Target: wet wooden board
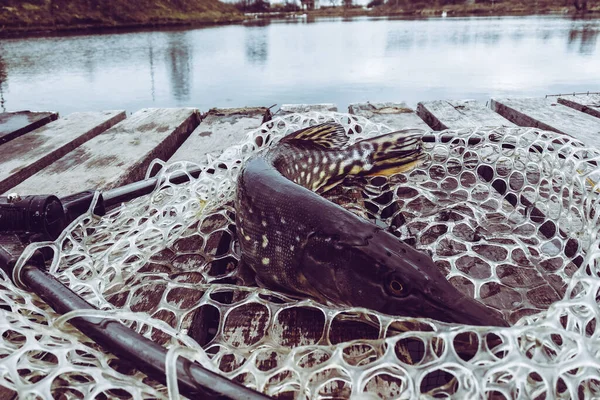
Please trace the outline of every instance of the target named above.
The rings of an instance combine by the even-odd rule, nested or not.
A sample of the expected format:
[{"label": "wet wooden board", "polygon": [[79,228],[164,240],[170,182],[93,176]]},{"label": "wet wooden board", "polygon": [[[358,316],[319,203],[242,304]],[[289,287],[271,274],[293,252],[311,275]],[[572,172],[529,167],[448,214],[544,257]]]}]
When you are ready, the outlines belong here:
[{"label": "wet wooden board", "polygon": [[283,104],[280,108],[275,114],[275,116],[280,116],[289,114],[294,113],[305,113],[313,111],[320,112],[337,112],[338,110],[337,105],[330,103],[322,103],[320,104]]},{"label": "wet wooden board", "polygon": [[0,386],[0,399],[4,399],[7,400],[12,399],[16,399],[18,395],[18,393],[17,392],[2,386]]},{"label": "wet wooden board", "polygon": [[350,114],[362,116],[375,123],[379,123],[384,124],[395,130],[410,128],[418,128],[430,130],[429,126],[416,114],[414,110],[407,106],[405,102],[397,103],[354,103],[349,105],[348,110]]},{"label": "wet wooden board", "polygon": [[105,190],[138,180],[143,179],[150,162],[156,158],[167,160],[198,125],[200,118],[197,110],[190,108],[180,108],[176,109],[142,109],[105,132],[79,147],[14,188],[17,193],[26,193],[30,192],[52,194],[62,196],[90,189]]},{"label": "wet wooden board", "polygon": [[590,115],[600,118],[600,94],[590,94],[588,95],[576,95],[562,96],[558,97],[558,103],[559,103]]},{"label": "wet wooden board", "polygon": [[[3,144],[0,153],[0,194],[6,192],[21,182],[54,162],[80,145],[96,136],[125,118],[125,111],[107,111],[105,112],[85,112],[75,113],[55,121],[35,130]],[[37,188],[34,193],[38,193]]]},{"label": "wet wooden board", "polygon": [[0,144],[2,144],[40,127],[58,118],[58,113],[52,112],[42,112],[20,111],[18,112],[0,113]]},{"label": "wet wooden board", "polygon": [[437,101],[422,102],[418,103],[417,109],[417,113],[433,130],[456,129],[478,127],[516,126],[514,124],[488,108],[482,103],[471,100],[435,100]]},{"label": "wet wooden board", "polygon": [[253,107],[251,108],[211,109],[203,118],[200,124],[183,144],[168,161],[170,162],[179,161],[204,162],[208,153],[213,156],[217,156],[224,150],[233,145],[237,144],[245,138],[247,133],[259,127],[265,118],[270,119],[270,113],[268,109],[264,107]]},{"label": "wet wooden board", "polygon": [[553,131],[571,136],[590,146],[598,147],[600,144],[600,119],[557,103],[555,99],[533,98],[516,98],[514,99],[492,99],[491,104],[493,109],[500,114],[514,123],[520,126],[528,126]]}]

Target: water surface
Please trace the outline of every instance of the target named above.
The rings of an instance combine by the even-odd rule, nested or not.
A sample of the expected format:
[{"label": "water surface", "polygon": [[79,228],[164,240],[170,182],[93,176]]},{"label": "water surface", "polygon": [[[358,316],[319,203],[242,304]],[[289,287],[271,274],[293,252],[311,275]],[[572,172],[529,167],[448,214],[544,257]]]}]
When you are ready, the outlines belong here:
[{"label": "water surface", "polygon": [[197,29],[150,31],[88,35],[74,35],[0,40],[0,112],[26,109],[59,111],[63,115],[75,111],[122,109],[132,112],[145,107],[193,106],[205,110],[211,107],[230,107],[292,103],[337,103],[342,111],[351,102],[374,101],[405,101],[414,106],[418,101],[449,98],[487,100],[493,96],[542,96],[547,94],[600,90],[600,47],[598,40],[600,21],[552,17],[446,18],[411,20],[359,18],[348,20],[336,18],[310,20],[278,21],[256,25],[234,25]]}]

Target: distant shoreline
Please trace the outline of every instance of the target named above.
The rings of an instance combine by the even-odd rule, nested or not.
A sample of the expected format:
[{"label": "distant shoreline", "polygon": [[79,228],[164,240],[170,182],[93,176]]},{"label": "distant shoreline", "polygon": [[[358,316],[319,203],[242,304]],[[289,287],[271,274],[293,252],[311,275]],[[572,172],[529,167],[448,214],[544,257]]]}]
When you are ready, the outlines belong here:
[{"label": "distant shoreline", "polygon": [[35,36],[70,34],[98,34],[130,31],[158,29],[197,28],[245,23],[262,20],[305,17],[309,18],[328,17],[338,17],[347,18],[364,16],[371,17],[391,17],[420,18],[441,17],[444,12],[446,17],[487,17],[549,15],[557,15],[596,18],[600,18],[600,4],[584,13],[576,13],[573,7],[552,7],[537,9],[528,6],[519,8],[502,7],[501,3],[495,7],[475,5],[471,6],[461,5],[419,9],[408,9],[392,8],[384,6],[368,9],[357,7],[346,8],[342,7],[324,7],[317,10],[290,12],[251,13],[245,14],[224,14],[215,16],[211,19],[172,19],[157,20],[149,22],[97,23],[88,23],[64,25],[60,24],[52,25],[42,23],[38,25],[4,26],[0,25],[0,38],[17,38]]},{"label": "distant shoreline", "polygon": [[478,3],[470,5],[465,4],[434,7],[418,8],[409,8],[393,7],[384,5],[370,9],[365,9],[361,7],[344,8],[342,7],[324,7],[320,9],[306,12],[308,16],[367,16],[410,17],[441,17],[443,14],[448,17],[483,16],[519,16],[542,15],[570,15],[580,17],[587,17],[596,18],[600,17],[600,4],[594,6],[584,12],[577,12],[573,6],[568,7],[564,6],[546,6],[535,7],[535,4],[531,2],[514,4],[510,2],[501,2],[494,5]]},{"label": "distant shoreline", "polygon": [[223,3],[217,0],[189,0],[173,2],[172,0],[137,0],[133,2],[129,0],[94,1],[84,0],[39,0],[35,1],[9,0],[2,0],[0,7],[0,37],[16,37],[62,33],[79,32],[84,33],[88,32],[99,33],[119,30],[146,29],[175,26],[209,26],[217,24],[241,22],[247,18],[232,4]]},{"label": "distant shoreline", "polygon": [[65,26],[60,25],[54,26],[27,27],[7,28],[0,27],[0,38],[21,38],[51,35],[72,34],[98,34],[144,30],[176,28],[196,28],[227,25],[243,23],[249,18],[233,18],[214,21],[158,21],[150,23],[142,23],[102,24],[80,24]]}]

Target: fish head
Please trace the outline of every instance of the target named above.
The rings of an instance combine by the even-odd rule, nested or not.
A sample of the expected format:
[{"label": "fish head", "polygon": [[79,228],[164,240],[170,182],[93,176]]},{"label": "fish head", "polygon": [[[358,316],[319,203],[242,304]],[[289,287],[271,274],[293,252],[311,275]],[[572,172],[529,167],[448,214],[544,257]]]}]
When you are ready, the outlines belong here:
[{"label": "fish head", "polygon": [[385,300],[381,305],[380,310],[388,314],[430,318],[445,322],[472,325],[509,326],[501,314],[456,289],[446,278],[428,255],[413,248],[384,231],[379,231],[378,238],[364,247],[372,247],[365,252],[378,263],[378,271],[376,275]]},{"label": "fish head", "polygon": [[[414,261],[409,259],[403,260],[401,264],[389,264],[382,268],[388,272],[382,275],[381,284],[385,293],[385,301],[380,310],[385,313],[393,315],[404,315],[416,317],[426,317],[449,323],[456,323],[470,325],[493,326],[509,326],[501,314],[459,291],[447,280],[431,260],[424,256]],[[419,271],[415,272],[413,267],[417,267]]]},{"label": "fish head", "polygon": [[335,249],[312,251],[309,259],[304,259],[304,273],[314,286],[334,302],[364,307],[392,315],[435,319],[443,322],[486,326],[509,326],[501,314],[459,291],[446,278],[428,255],[413,248],[389,233],[378,229],[373,237],[364,243],[334,243]]}]

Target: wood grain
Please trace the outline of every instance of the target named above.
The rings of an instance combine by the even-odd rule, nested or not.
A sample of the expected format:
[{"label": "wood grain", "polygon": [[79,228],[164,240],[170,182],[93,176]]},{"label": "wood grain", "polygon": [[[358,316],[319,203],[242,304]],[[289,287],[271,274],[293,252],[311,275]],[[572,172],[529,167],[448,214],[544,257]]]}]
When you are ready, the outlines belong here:
[{"label": "wood grain", "polygon": [[399,130],[409,128],[418,128],[430,130],[430,127],[417,115],[413,109],[407,106],[405,102],[397,103],[356,103],[350,104],[348,109],[350,114],[352,114],[364,117],[375,123],[380,123],[386,125],[395,130]]},{"label": "wood grain", "polygon": [[578,95],[560,96],[557,101],[559,103],[585,113],[600,118],[600,94],[592,94],[588,95]]},{"label": "wood grain", "polygon": [[143,178],[151,161],[156,158],[166,161],[199,124],[199,115],[196,109],[188,108],[179,108],[175,109],[142,109],[120,123],[74,150],[14,188],[18,193],[42,193],[62,196],[90,189],[105,190],[126,184]]},{"label": "wood grain", "polygon": [[0,153],[0,193],[4,193],[44,168],[54,163],[60,158],[82,144],[98,135],[125,118],[125,111],[106,111],[104,112],[79,112],[57,120],[33,131],[3,144]]},{"label": "wood grain", "polygon": [[420,102],[417,107],[417,113],[433,130],[455,129],[479,127],[516,126],[514,124],[488,108],[484,104],[471,100],[435,100],[437,101]]},{"label": "wood grain", "polygon": [[555,99],[543,98],[519,98],[517,99],[491,99],[491,105],[494,110],[517,125],[533,127],[552,131],[568,135],[580,140],[587,145],[594,147],[598,147],[600,143],[600,119],[558,103]]},{"label": "wood grain", "polygon": [[52,112],[42,112],[20,111],[18,112],[0,113],[0,144],[2,144],[40,127],[58,118],[58,113]]},{"label": "wood grain", "polygon": [[246,108],[218,109],[211,109],[203,118],[200,124],[176,152],[170,157],[169,162],[180,161],[185,161],[200,162],[204,161],[209,153],[215,157],[231,146],[237,144],[244,139],[249,132],[259,127],[265,119],[269,118],[270,114],[267,108],[263,107],[251,107]]}]

